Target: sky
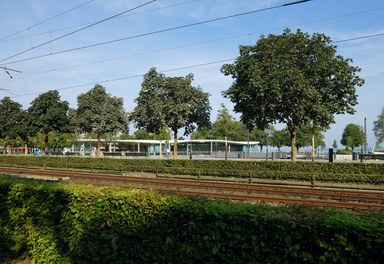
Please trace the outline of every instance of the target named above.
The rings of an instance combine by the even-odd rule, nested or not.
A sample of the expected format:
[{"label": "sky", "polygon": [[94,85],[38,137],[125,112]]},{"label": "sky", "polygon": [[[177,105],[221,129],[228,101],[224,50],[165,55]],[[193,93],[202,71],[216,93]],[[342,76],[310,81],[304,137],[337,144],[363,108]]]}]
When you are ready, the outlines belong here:
[{"label": "sky", "polygon": [[[228,89],[233,80],[228,76],[224,76],[220,70],[224,63],[232,63],[239,55],[239,45],[254,45],[261,35],[282,34],[286,27],[294,31],[299,29],[310,34],[317,32],[329,36],[337,47],[337,54],[353,60],[353,65],[361,68],[359,76],[365,79],[365,85],[357,88],[358,104],[354,115],[336,115],[336,122],[324,134],[327,147],[331,147],[335,139],[339,146],[343,131],[347,124],[354,123],[366,128],[369,148],[375,145],[373,126],[384,106],[383,86],[384,82],[384,2],[380,0],[314,0],[286,6],[292,0],[95,0],[2,0],[0,11],[0,67],[7,67],[18,71],[8,71],[12,78],[0,68],[0,98],[7,96],[27,109],[38,95],[51,90],[58,90],[62,100],[67,100],[72,108],[77,108],[77,97],[93,88],[95,84],[102,84],[110,95],[124,98],[124,109],[129,112],[134,109],[144,75],[152,66],[167,76],[185,76],[190,73],[194,74],[193,85],[210,94],[211,122],[215,121],[222,102],[238,121],[241,115],[233,112],[233,104],[222,96],[222,92]],[[284,127],[280,124],[276,124],[277,130]]]}]

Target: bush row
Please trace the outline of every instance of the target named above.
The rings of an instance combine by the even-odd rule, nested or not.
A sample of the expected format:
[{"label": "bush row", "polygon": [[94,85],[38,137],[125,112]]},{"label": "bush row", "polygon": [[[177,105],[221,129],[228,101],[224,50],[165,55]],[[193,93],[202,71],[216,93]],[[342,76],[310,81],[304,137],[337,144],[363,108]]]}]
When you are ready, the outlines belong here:
[{"label": "bush row", "polygon": [[0,180],[0,251],[13,252],[27,256],[37,263],[285,263],[379,263],[384,259],[384,212],[369,212],[361,213],[325,208],[315,208],[304,206],[284,206],[274,207],[218,201],[182,196],[167,195],[156,192],[112,187],[94,187],[81,185],[40,182],[30,180],[12,179],[2,176]]},{"label": "bush row", "polygon": [[0,156],[0,166],[21,166],[45,168],[56,168],[75,169],[96,171],[131,172],[140,172],[181,175],[198,175],[209,176],[254,178],[265,179],[273,179],[303,181],[312,181],[315,179],[320,182],[341,182],[375,184],[384,184],[384,164],[376,163],[343,163],[309,162],[263,161],[202,160],[175,160],[165,159],[161,160],[151,159],[122,159],[100,158],[70,157],[53,157],[45,156],[41,157],[11,156]]}]

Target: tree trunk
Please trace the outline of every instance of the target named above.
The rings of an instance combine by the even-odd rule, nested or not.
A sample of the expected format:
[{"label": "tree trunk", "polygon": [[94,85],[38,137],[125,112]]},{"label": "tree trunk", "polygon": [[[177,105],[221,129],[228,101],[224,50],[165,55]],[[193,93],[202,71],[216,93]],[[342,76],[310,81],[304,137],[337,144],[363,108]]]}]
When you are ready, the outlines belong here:
[{"label": "tree trunk", "polygon": [[100,152],[101,144],[100,137],[98,134],[97,138],[96,151],[95,155],[96,153],[96,157],[100,157]]},{"label": "tree trunk", "polygon": [[162,159],[162,144],[160,139],[159,148],[159,159]]},{"label": "tree trunk", "polygon": [[313,162],[315,159],[315,144],[314,135],[312,135],[312,143],[311,156]]},{"label": "tree trunk", "polygon": [[296,127],[290,127],[289,130],[291,138],[291,159],[292,161],[296,161],[297,150],[296,143],[297,130]]},{"label": "tree trunk", "polygon": [[45,147],[45,151],[48,151],[49,143],[49,138],[48,133],[45,133],[45,141],[44,139]]},{"label": "tree trunk", "polygon": [[178,129],[176,129],[172,132],[174,132],[174,146],[173,159],[176,160],[177,158],[177,140],[178,136],[177,138]]}]

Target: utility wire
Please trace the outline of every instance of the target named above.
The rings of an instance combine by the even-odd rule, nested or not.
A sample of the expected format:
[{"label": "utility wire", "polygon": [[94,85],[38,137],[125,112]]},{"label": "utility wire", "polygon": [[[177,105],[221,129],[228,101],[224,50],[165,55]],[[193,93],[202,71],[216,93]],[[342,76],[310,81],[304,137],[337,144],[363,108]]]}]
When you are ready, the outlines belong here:
[{"label": "utility wire", "polygon": [[[102,60],[105,62],[120,60],[133,57],[151,54],[162,52],[170,50],[177,49],[210,43],[231,39],[243,37],[271,31],[283,28],[298,26],[308,24],[316,23],[339,18],[361,14],[376,11],[384,8],[366,10],[358,12],[356,12],[320,19],[289,25],[282,27],[278,27],[267,29],[257,31],[253,32],[234,35],[222,38],[214,39],[188,44],[170,47],[162,49],[146,51],[144,52],[118,57],[106,59]],[[36,72],[32,72],[25,76],[17,78],[14,78],[14,80],[25,79],[31,75],[42,74],[52,72],[56,72],[62,70],[73,68],[80,67],[88,65],[97,64],[101,63],[101,61],[94,61],[92,62],[74,65],[53,69],[42,71]],[[349,39],[334,41],[331,43],[338,43],[361,39],[365,39],[371,37],[375,37],[383,35],[384,33],[379,33],[377,34],[373,34],[370,36],[362,36],[356,37]],[[0,83],[5,83],[1,79]]]},{"label": "utility wire", "polygon": [[[211,19],[193,23],[183,25],[154,31],[140,34],[123,38],[102,42],[84,46],[66,50],[57,52],[50,54],[46,54],[34,57],[24,59],[6,63],[9,64],[30,60],[44,57],[59,54],[65,53],[93,47],[114,43],[123,41],[137,38],[156,34],[163,33],[176,30],[195,26],[223,20],[237,17],[251,14],[279,8],[311,1],[314,0],[304,0],[300,1],[292,2],[276,6],[255,10],[250,11],[222,17]],[[26,52],[26,51],[1,60],[0,62],[2,62],[9,59]],[[44,43],[45,44],[50,43],[51,41]],[[28,51],[32,49],[26,50]]]},{"label": "utility wire", "polygon": [[[28,36],[23,36],[6,40],[0,39],[0,43],[3,42],[8,41],[12,41],[21,39],[28,38],[41,35],[49,34],[70,29],[82,27],[94,23],[95,21],[92,22],[84,23],[76,25],[68,26],[63,28],[59,28],[53,29],[49,31],[32,34]],[[188,1],[184,2],[156,8],[151,9],[133,13],[124,15],[116,18],[119,18],[127,16],[135,15],[152,12],[154,11],[166,9],[184,5],[192,3],[202,1],[200,0],[190,0],[192,1]]]},{"label": "utility wire", "polygon": [[[108,80],[105,80],[76,85],[54,89],[58,91],[71,89],[98,84],[102,84],[112,82],[121,81],[123,80],[136,78],[144,76],[146,74],[136,74],[138,75],[133,75],[116,78]],[[170,72],[192,68],[207,66],[226,62],[233,61],[236,59],[223,59],[225,60],[221,60],[203,63],[199,64],[184,66],[176,68],[167,69],[158,71],[160,73]],[[16,97],[21,97],[39,94],[43,93],[45,91],[40,91],[42,92],[37,92],[13,96]]]},{"label": "utility wire", "polygon": [[96,0],[90,0],[70,9],[56,15],[46,19],[31,26],[16,32],[0,39],[0,41],[2,41],[16,35],[20,33],[31,29],[44,23],[54,19],[58,17],[68,13],[79,8],[92,2]]},{"label": "utility wire", "polygon": [[[54,90],[64,90],[77,88],[87,86],[112,82],[120,81],[128,79],[136,78],[144,76],[144,74],[137,74],[139,75],[134,75],[121,77],[112,79],[110,80],[106,80],[77,85],[64,87],[56,89]],[[236,60],[236,58],[231,58],[233,59],[226,59],[215,61],[203,63],[192,65],[184,66],[176,68],[168,69],[159,71],[159,73],[162,73],[175,71],[187,69],[207,66]],[[357,37],[346,39],[335,41],[330,42],[333,43],[338,43],[357,40],[361,39],[365,39],[370,37],[374,37],[383,36],[384,34],[384,33],[380,33],[378,34],[374,34],[365,36]],[[34,92],[36,93],[32,93],[14,96],[16,97],[20,97],[32,95],[40,94],[43,92]]]},{"label": "utility wire", "polygon": [[384,36],[384,33],[378,33],[376,34],[367,35],[363,36],[355,37],[347,39],[335,41],[331,42],[333,43],[340,43],[350,41],[365,39],[370,38],[382,36]]},{"label": "utility wire", "polygon": [[1,60],[0,62],[2,62],[20,55],[39,47],[40,47],[58,40],[63,38],[81,31],[94,26],[103,22],[110,20],[114,18],[122,15],[126,13],[137,9],[147,5],[156,1],[158,0],[152,0],[150,1],[130,9],[126,10],[122,12],[107,18],[96,22],[89,25],[81,28],[79,29],[63,35],[59,37],[55,38],[51,40],[40,44],[36,46],[13,55]]}]

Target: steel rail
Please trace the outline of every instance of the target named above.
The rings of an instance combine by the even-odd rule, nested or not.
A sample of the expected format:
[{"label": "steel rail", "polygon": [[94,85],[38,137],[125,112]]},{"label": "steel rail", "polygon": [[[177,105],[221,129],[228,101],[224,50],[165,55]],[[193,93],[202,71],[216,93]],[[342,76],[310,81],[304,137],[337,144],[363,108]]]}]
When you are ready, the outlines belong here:
[{"label": "steel rail", "polygon": [[[59,178],[68,177],[72,180],[82,181],[87,180],[91,182],[102,182],[106,185],[106,181],[119,184],[128,183],[136,185],[150,185],[154,188],[161,189],[160,186],[179,188],[185,189],[179,192],[194,194],[199,195],[203,194],[210,197],[231,199],[238,200],[256,200],[286,203],[297,203],[321,206],[329,205],[338,207],[349,208],[384,210],[384,191],[370,191],[333,189],[286,186],[275,186],[271,184],[253,184],[203,181],[174,179],[164,179],[126,176],[85,172],[81,172],[33,169],[26,168],[0,167],[0,172],[40,176],[47,176]],[[206,189],[208,191],[200,192],[193,192],[185,188],[202,189]],[[260,193],[280,196],[281,197],[261,196]],[[293,195],[305,199],[291,198]],[[174,190],[166,190],[172,192],[177,192]],[[318,200],[313,200],[315,196]],[[237,194],[241,192],[246,194]],[[356,201],[359,203],[351,203]]]}]

